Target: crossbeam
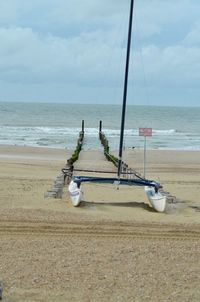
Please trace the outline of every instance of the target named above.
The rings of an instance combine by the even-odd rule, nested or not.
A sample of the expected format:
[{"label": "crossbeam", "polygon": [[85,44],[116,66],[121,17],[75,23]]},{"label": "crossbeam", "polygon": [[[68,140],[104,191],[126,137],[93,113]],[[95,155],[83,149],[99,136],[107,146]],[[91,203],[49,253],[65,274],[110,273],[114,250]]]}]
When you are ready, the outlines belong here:
[{"label": "crossbeam", "polygon": [[121,178],[119,179],[115,177],[108,178],[102,177],[79,176],[75,176],[74,178],[73,176],[73,182],[77,183],[78,186],[80,186],[80,184],[85,182],[100,183],[114,184],[114,183],[122,185],[137,186],[144,186],[153,187],[155,188],[155,192],[158,192],[159,189],[163,187],[158,183],[154,181],[151,181],[143,179],[127,179]]}]

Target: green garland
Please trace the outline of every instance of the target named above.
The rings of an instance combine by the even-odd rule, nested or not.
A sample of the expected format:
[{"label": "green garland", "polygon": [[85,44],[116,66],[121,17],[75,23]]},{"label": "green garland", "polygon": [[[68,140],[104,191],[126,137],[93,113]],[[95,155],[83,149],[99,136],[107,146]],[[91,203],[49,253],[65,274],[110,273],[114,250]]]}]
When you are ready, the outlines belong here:
[{"label": "green garland", "polygon": [[84,137],[84,132],[82,131],[80,132],[79,133],[79,137],[77,143],[76,148],[73,153],[71,157],[69,158],[67,162],[69,165],[73,165],[74,162],[78,160],[80,151],[81,151]]},{"label": "green garland", "polygon": [[107,139],[104,133],[100,132],[99,131],[99,136],[102,146],[103,144],[104,150],[104,155],[106,156],[107,160],[112,162],[117,168],[118,165],[118,158],[113,155],[109,153],[109,144]]}]

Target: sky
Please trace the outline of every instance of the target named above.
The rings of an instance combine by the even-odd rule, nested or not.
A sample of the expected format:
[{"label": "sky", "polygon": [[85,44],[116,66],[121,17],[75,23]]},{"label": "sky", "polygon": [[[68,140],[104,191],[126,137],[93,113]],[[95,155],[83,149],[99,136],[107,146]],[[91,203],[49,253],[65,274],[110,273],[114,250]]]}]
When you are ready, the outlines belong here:
[{"label": "sky", "polygon": [[[122,100],[128,24],[130,0],[0,0],[0,101],[49,102],[121,104]],[[134,8],[133,31],[128,96],[127,104],[140,105],[179,106],[200,106],[200,0],[135,0]]]}]

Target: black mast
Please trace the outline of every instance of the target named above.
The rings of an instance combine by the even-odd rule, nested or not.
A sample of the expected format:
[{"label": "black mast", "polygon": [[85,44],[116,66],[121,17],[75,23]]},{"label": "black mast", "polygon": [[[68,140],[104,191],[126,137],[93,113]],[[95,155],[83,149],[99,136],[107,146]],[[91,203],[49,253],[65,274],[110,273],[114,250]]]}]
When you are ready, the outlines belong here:
[{"label": "black mast", "polygon": [[123,147],[124,133],[125,118],[126,112],[126,108],[127,90],[128,82],[129,66],[130,54],[131,42],[132,28],[133,14],[134,0],[131,0],[130,9],[129,25],[128,34],[127,50],[126,61],[125,74],[124,85],[123,102],[121,120],[121,127],[120,136],[119,153],[118,172],[118,177],[119,179],[121,174],[122,158]]}]

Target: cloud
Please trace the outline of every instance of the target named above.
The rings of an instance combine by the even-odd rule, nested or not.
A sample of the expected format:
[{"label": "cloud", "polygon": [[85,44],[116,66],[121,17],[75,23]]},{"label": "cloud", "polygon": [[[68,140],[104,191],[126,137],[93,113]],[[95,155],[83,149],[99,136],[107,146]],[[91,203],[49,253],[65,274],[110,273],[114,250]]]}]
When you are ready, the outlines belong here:
[{"label": "cloud", "polygon": [[[180,84],[186,84],[185,81],[191,79],[192,81],[196,78],[198,81],[197,75],[200,75],[199,71],[200,63],[200,56],[199,49],[194,47],[189,48],[182,46],[173,46],[164,48],[160,48],[153,46],[149,46],[143,49],[143,59],[146,64],[145,68],[148,73],[151,80],[157,78],[159,83],[163,77],[164,81],[164,85],[167,78],[169,83],[173,85],[176,79],[176,83],[180,82]],[[158,74],[159,74],[163,75],[159,79]],[[138,67],[138,73],[140,68],[142,67]],[[138,59],[140,54],[137,54]]]},{"label": "cloud", "polygon": [[86,34],[84,33],[77,37],[63,38],[50,35],[44,36],[34,32],[29,28],[23,28],[0,28],[0,39],[2,42],[0,46],[0,77],[2,81],[25,83],[30,82],[38,83],[39,82],[71,82],[76,81],[81,82],[93,82],[103,78],[105,69],[104,62],[114,56],[117,63],[119,55],[119,48],[113,52],[113,46],[109,37],[110,33],[107,36],[104,32],[98,31]]},{"label": "cloud", "polygon": [[[29,91],[37,99],[36,86],[45,100],[57,94],[52,93],[52,88],[61,90],[59,96],[62,100],[67,93],[74,94],[78,100],[93,99],[99,88],[104,95],[103,88],[110,96],[110,89],[122,90],[123,81],[128,15],[130,1],[112,0],[105,2],[101,0],[76,0],[72,2],[67,0],[37,0],[33,1],[17,0],[0,1],[0,81],[1,87],[5,91],[1,93],[6,98],[6,88],[15,86],[15,94],[7,91],[8,99],[17,98],[16,93],[20,95],[21,87],[26,84],[26,97]],[[152,91],[157,90],[167,94],[169,89],[176,91],[176,95],[185,93],[187,86],[189,91],[198,90],[200,74],[200,44],[200,29],[199,16],[200,2],[195,0],[151,0],[135,1],[133,47],[133,64],[131,68],[130,81],[134,81],[134,85],[138,87],[138,91],[142,91],[144,84],[144,76]]]},{"label": "cloud", "polygon": [[188,33],[183,41],[183,43],[186,47],[189,46],[193,46],[200,47],[200,22],[196,22],[193,26],[190,32]]}]

